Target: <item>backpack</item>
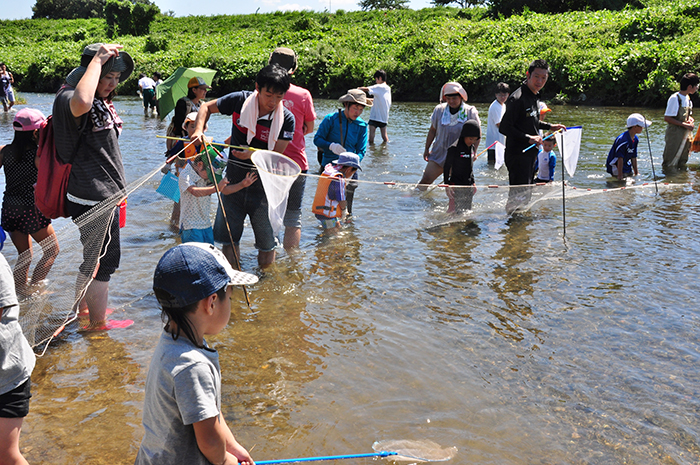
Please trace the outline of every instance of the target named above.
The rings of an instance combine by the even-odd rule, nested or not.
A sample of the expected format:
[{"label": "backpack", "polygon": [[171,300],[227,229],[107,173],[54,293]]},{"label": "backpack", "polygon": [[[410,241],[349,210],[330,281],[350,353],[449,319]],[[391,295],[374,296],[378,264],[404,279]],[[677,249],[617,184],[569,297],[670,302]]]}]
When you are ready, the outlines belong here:
[{"label": "backpack", "polygon": [[[63,163],[57,155],[55,144],[52,116],[50,115],[42,125],[40,129],[38,146],[36,156],[38,160],[38,169],[37,182],[35,186],[35,203],[40,212],[49,219],[55,219],[61,217],[68,217],[66,202],[68,187],[68,182],[72,166],[71,163]],[[81,132],[71,160],[77,152],[82,136]]]}]

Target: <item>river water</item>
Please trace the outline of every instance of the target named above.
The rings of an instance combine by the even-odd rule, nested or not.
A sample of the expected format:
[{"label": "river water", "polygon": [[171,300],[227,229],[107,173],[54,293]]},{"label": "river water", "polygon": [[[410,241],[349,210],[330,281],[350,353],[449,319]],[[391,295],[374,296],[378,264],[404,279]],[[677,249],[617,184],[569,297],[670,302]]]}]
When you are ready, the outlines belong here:
[{"label": "river water", "polygon": [[[564,237],[561,196],[538,202],[527,213],[511,218],[504,212],[506,189],[479,188],[469,219],[444,214],[447,200],[440,187],[422,196],[408,187],[361,183],[355,198],[355,223],[334,239],[323,238],[309,208],[316,180],[308,181],[301,246],[295,254],[280,253],[277,263],[263,273],[258,270],[249,229],[241,242],[243,269],[261,275],[260,283],[250,287],[250,309],[237,289],[230,325],[210,342],[220,352],[223,377],[222,410],[238,440],[259,460],[370,452],[375,439],[429,440],[459,449],[452,464],[687,464],[700,462],[698,311],[696,305],[699,283],[697,232],[700,227],[700,192],[696,185],[698,159],[692,156],[689,171],[665,178],[673,185],[621,190],[602,169],[608,149],[634,108],[555,107],[547,120],[584,127],[581,156],[566,202],[566,233]],[[150,291],[153,270],[160,255],[178,241],[168,229],[170,202],[155,192],[159,174],[129,197],[127,227],[122,230],[122,266],[112,280],[110,302],[116,318],[134,319],[133,327],[101,333],[78,333],[73,326],[38,361],[32,377],[33,396],[20,441],[24,454],[32,464],[132,464],[143,432],[141,422],[145,376],[161,326],[157,302]],[[419,179],[425,164],[421,156],[433,104],[396,102],[390,111],[389,144],[371,147],[363,163],[362,180],[412,183]],[[166,124],[143,116],[138,99],[124,96],[115,103],[126,124],[120,141],[129,182],[160,168]],[[665,127],[661,110],[644,110],[655,123],[649,129],[654,164],[659,177]],[[477,185],[507,184],[506,168],[495,173],[482,156],[476,163],[475,174]],[[646,138],[641,137],[638,186],[653,179]],[[217,115],[211,120],[209,134],[223,140],[229,132],[230,119]],[[50,114],[52,95],[24,94],[29,104]],[[0,142],[11,141],[11,117],[0,115]],[[338,107],[335,101],[318,101],[319,118]],[[3,252],[14,264],[15,250],[8,240]],[[488,105],[477,105],[485,125]],[[365,465],[374,459],[351,460]]]}]

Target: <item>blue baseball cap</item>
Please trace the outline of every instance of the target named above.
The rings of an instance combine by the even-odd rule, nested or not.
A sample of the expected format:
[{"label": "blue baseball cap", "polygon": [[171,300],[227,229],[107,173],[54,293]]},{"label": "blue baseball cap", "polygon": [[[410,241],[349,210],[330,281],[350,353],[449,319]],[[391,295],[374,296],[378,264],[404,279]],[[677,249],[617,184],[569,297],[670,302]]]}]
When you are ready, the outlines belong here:
[{"label": "blue baseball cap", "polygon": [[0,251],[2,250],[4,245],[4,241],[6,240],[6,234],[2,227],[0,225]]},{"label": "blue baseball cap", "polygon": [[180,308],[197,302],[215,293],[227,285],[244,285],[253,284],[258,281],[257,276],[247,273],[234,270],[220,250],[210,244],[193,242],[188,242],[174,247],[165,252],[159,261],[154,274],[153,288],[165,291],[171,295],[171,299],[157,298],[162,307],[173,308]]}]

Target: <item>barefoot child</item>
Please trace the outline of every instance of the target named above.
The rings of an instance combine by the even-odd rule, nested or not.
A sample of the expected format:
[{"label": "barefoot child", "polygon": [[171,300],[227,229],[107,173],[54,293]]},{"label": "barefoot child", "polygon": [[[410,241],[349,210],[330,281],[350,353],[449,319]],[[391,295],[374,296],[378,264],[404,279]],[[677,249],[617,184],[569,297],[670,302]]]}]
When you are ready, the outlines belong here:
[{"label": "barefoot child", "polygon": [[633,171],[635,176],[639,174],[637,167],[637,147],[639,141],[637,135],[641,133],[643,129],[651,125],[651,121],[647,120],[640,114],[634,113],[629,116],[627,120],[627,130],[617,137],[610,151],[606,161],[606,171],[620,180],[625,176],[630,176]]},{"label": "barefoot child", "polygon": [[159,261],[154,274],[154,292],[162,308],[162,317],[166,323],[152,358],[147,378],[143,417],[145,432],[135,463],[139,465],[202,464],[230,464],[255,465],[246,449],[236,441],[221,413],[221,376],[217,351],[209,347],[203,336],[218,334],[228,323],[231,311],[231,285],[255,284],[257,276],[233,270],[222,253],[212,245],[200,243],[188,243],[176,246],[167,251]]}]

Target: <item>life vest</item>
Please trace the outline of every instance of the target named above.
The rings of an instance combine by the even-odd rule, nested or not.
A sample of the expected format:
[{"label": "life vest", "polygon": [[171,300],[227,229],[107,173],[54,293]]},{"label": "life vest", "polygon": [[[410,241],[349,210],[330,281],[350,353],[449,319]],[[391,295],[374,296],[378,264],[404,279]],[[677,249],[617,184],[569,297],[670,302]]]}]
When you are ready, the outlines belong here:
[{"label": "life vest", "polygon": [[330,218],[340,218],[342,214],[339,200],[333,200],[328,197],[328,192],[331,182],[336,182],[341,183],[341,190],[344,190],[344,179],[343,174],[336,169],[332,164],[328,164],[319,179],[316,192],[312,206],[312,213]]}]

